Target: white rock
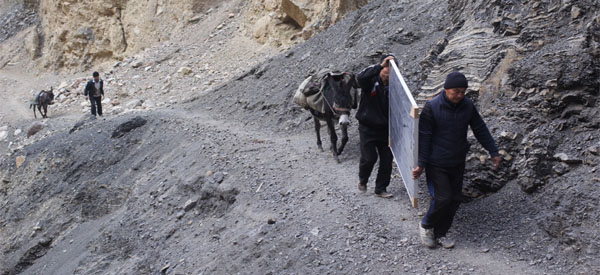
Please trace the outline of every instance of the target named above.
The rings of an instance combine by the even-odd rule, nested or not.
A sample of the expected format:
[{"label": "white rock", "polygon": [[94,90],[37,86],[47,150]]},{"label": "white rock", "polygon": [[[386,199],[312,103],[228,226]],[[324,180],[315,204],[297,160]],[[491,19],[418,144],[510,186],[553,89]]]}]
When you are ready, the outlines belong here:
[{"label": "white rock", "polygon": [[193,72],[191,68],[189,67],[182,67],[176,72],[181,76],[183,76],[191,74]]},{"label": "white rock", "polygon": [[1,128],[0,126],[0,131],[7,131],[8,130],[8,126],[2,126]]},{"label": "white rock", "polygon": [[148,100],[147,100],[141,105],[145,108],[151,108],[155,107],[154,103],[152,101]]},{"label": "white rock", "polygon": [[114,114],[118,114],[123,112],[123,108],[120,106],[115,106],[114,108],[113,106],[112,113]]},{"label": "white rock", "polygon": [[0,131],[0,141],[2,141],[7,135],[7,131]]},{"label": "white rock", "polygon": [[134,61],[131,65],[132,68],[137,68],[142,66],[143,64],[143,62],[139,61],[135,62]]},{"label": "white rock", "polygon": [[14,135],[17,136],[21,134],[22,132],[22,130],[21,129],[17,129],[14,131]]},{"label": "white rock", "polygon": [[562,161],[566,161],[570,159],[569,158],[567,154],[563,153],[558,153],[553,156],[553,157]]},{"label": "white rock", "polygon": [[128,109],[132,109],[139,106],[142,106],[142,101],[138,99],[136,99],[129,101],[126,105],[126,106]]},{"label": "white rock", "polygon": [[68,87],[68,83],[64,81],[62,82],[61,83],[57,89],[58,90],[63,89]]},{"label": "white rock", "polygon": [[111,99],[107,97],[106,97],[102,100],[102,104],[109,104],[111,101]]},{"label": "white rock", "polygon": [[60,103],[64,102],[67,98],[64,94],[62,94],[57,97],[57,101]]}]

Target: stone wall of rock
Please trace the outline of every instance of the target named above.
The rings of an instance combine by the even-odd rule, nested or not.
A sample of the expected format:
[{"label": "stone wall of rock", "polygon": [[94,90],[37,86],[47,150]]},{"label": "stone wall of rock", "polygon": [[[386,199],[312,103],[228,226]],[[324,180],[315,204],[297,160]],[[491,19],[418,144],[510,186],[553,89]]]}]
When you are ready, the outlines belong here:
[{"label": "stone wall of rock", "polygon": [[338,0],[328,1],[306,0],[256,0],[251,2],[247,16],[247,28],[252,36],[260,42],[278,46],[285,46],[298,43],[325,29],[331,25],[339,21],[347,13],[357,9],[368,3],[368,0]]},{"label": "stone wall of rock", "polygon": [[[181,33],[184,28],[203,19],[206,12],[226,2],[212,0],[196,1],[192,0],[172,1],[161,0],[137,1],[110,0],[106,1],[94,0],[90,1],[22,0],[17,3],[26,12],[19,17],[19,13],[9,13],[3,20],[8,22],[0,35],[0,42],[16,34],[12,30],[20,31],[32,24],[40,25],[27,35],[30,45],[35,44],[36,48],[27,50],[38,65],[50,70],[62,69],[87,68],[100,63],[113,60],[120,60],[156,43],[170,39],[173,34]],[[239,34],[253,37],[262,44],[284,48],[302,41],[323,30],[340,19],[347,13],[366,4],[369,0],[341,0],[327,1],[305,0],[255,0],[249,1],[231,0],[226,3],[237,2],[235,9],[226,12],[243,18]],[[37,11],[32,20],[8,20],[30,15],[31,11]],[[17,5],[16,1],[3,0],[2,6]]]},{"label": "stone wall of rock", "polygon": [[446,30],[446,37],[436,44],[421,63],[419,98],[423,101],[440,91],[446,74],[457,70],[465,73],[470,81],[467,95],[475,101],[498,143],[505,160],[501,171],[491,171],[487,154],[472,135],[468,138],[473,146],[467,161],[465,195],[470,198],[484,196],[498,191],[506,184],[513,182],[535,199],[538,208],[532,210],[543,212],[538,221],[540,227],[559,242],[553,249],[567,253],[576,251],[580,257],[597,253],[597,231],[593,221],[599,220],[596,186],[599,179],[593,176],[600,162],[598,155],[598,130],[600,126],[598,103],[600,92],[600,2],[589,0],[542,1],[482,0],[473,1],[451,0],[448,11],[453,23]]},{"label": "stone wall of rock", "polygon": [[185,19],[192,18],[195,5],[193,1],[166,1],[162,0],[142,1],[122,1],[118,0],[104,1],[39,1],[39,11],[41,19],[41,33],[43,44],[42,54],[44,67],[53,69],[60,68],[86,67],[108,60],[119,59],[136,52],[157,42],[168,39],[170,34],[185,26]]},{"label": "stone wall of rock", "polygon": [[[470,87],[467,94],[477,101],[484,114],[501,119],[498,125],[506,130],[511,122],[525,126],[509,134],[520,136],[520,142],[509,154],[516,157],[514,166],[520,173],[508,173],[517,176],[523,190],[530,192],[547,183],[552,164],[547,161],[552,159],[556,145],[554,129],[565,130],[579,123],[568,123],[568,119],[578,119],[587,115],[595,107],[599,92],[600,76],[599,46],[600,2],[587,0],[571,1],[533,1],[489,0],[469,1],[455,0],[450,3],[449,12],[454,24],[446,29],[447,37],[431,50],[421,64],[421,86],[418,97],[425,99],[439,92],[447,73],[457,70],[465,73],[470,81]],[[557,119],[566,120],[560,123]]]}]

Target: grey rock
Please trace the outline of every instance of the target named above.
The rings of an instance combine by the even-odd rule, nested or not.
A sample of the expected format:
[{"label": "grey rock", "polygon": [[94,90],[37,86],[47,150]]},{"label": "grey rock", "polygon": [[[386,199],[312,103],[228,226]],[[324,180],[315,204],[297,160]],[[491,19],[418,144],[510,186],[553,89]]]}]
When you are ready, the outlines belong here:
[{"label": "grey rock", "polygon": [[190,199],[184,204],[183,208],[186,212],[192,209],[196,206],[198,200],[196,199]]},{"label": "grey rock", "polygon": [[579,104],[572,104],[566,107],[562,114],[561,113],[561,118],[568,118],[572,116],[573,115],[577,115],[581,113],[583,111],[584,107],[583,105]]},{"label": "grey rock", "polygon": [[128,109],[132,109],[136,107],[142,106],[143,103],[142,102],[140,99],[136,99],[129,101],[126,105],[126,106]]},{"label": "grey rock", "polygon": [[27,133],[27,137],[30,137],[34,135],[40,131],[44,128],[44,124],[41,124],[43,123],[35,121],[37,122],[35,122],[31,124]]},{"label": "grey rock", "polygon": [[566,153],[558,153],[553,156],[553,157],[558,160],[565,163],[570,164],[579,164],[583,162],[581,159],[577,159],[569,157]]},{"label": "grey rock", "polygon": [[141,127],[147,123],[147,121],[141,117],[138,116],[133,118],[128,121],[121,124],[114,130],[111,136],[111,138],[119,138],[123,136],[127,133],[137,128]]},{"label": "grey rock", "polygon": [[574,20],[580,17],[582,13],[582,12],[581,8],[577,7],[578,6],[573,6],[571,10],[571,18]]},{"label": "grey rock", "polygon": [[143,62],[139,61],[137,61],[131,64],[132,69],[133,68],[137,68],[142,66],[143,64]]},{"label": "grey rock", "polygon": [[169,264],[167,264],[160,269],[160,273],[161,273],[165,274],[170,267],[171,265]]},{"label": "grey rock", "polygon": [[560,176],[568,172],[570,167],[565,163],[560,163],[555,165],[554,164],[553,168],[552,168],[555,173]]}]

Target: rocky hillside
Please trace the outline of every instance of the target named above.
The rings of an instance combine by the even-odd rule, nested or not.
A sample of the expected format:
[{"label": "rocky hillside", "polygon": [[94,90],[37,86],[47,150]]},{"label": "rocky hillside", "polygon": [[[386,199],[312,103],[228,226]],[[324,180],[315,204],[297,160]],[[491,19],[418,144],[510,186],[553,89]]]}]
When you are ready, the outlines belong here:
[{"label": "rocky hillside", "polygon": [[[200,1],[165,1],[161,0],[145,1],[46,1],[35,0],[18,3],[8,2],[4,4],[10,12],[6,12],[5,19],[0,22],[5,26],[0,41],[6,40],[26,28],[26,34],[18,40],[25,40],[25,45],[14,45],[12,51],[23,47],[30,55],[20,57],[19,63],[33,60],[35,64],[48,70],[73,69],[86,69],[107,61],[121,60],[155,44],[169,40],[178,40],[179,35],[192,24],[201,24],[205,27],[213,28],[234,20],[239,22],[236,35],[255,38],[260,43],[285,48],[305,40],[341,19],[345,14],[366,4],[368,0],[336,0],[332,1],[296,0],[276,1],[272,0],[234,1],[216,1],[212,0]],[[18,62],[13,55],[12,62]]]},{"label": "rocky hillside", "polygon": [[[594,274],[599,272],[600,234],[598,194],[600,149],[598,96],[600,91],[600,5],[595,1],[413,1],[375,0],[368,2],[329,1],[322,14],[313,17],[309,8],[300,9],[308,19],[304,24],[293,7],[282,17],[283,1],[213,2],[156,28],[174,30],[165,38],[150,28],[139,33],[153,34],[144,51],[125,50],[108,53],[105,60],[124,59],[102,71],[110,87],[110,116],[96,120],[80,116],[86,100],[71,92],[39,133],[30,138],[23,136],[32,120],[11,121],[3,131],[0,171],[0,274],[146,274],[319,273],[352,274],[443,273],[518,274]],[[354,72],[377,61],[382,53],[395,53],[410,88],[421,102],[437,92],[447,71],[462,70],[472,83],[467,95],[476,102],[504,154],[505,161],[500,172],[491,171],[487,156],[474,139],[467,166],[465,200],[451,234],[459,242],[455,251],[429,250],[419,244],[416,225],[425,208],[411,209],[399,178],[394,176],[390,190],[398,197],[388,202],[355,193],[358,147],[355,121],[351,129],[351,140],[339,166],[329,156],[316,150],[310,116],[290,102],[296,87],[310,71],[326,66]],[[91,52],[73,54],[62,66],[83,67],[78,55],[92,63],[104,61]],[[77,92],[80,75],[68,75],[46,83],[57,86],[64,81]],[[356,8],[341,19],[330,7]],[[18,32],[0,46],[11,45],[28,30]],[[111,51],[112,40],[106,39],[98,51]],[[20,82],[2,78],[0,86],[11,87]],[[176,8],[163,3],[163,15]],[[65,39],[66,44],[82,40],[84,36]],[[428,195],[422,192],[419,199],[427,206]],[[156,16],[158,3],[147,10]],[[285,50],[280,54],[268,53],[273,49]],[[147,11],[145,4],[136,11]]]}]

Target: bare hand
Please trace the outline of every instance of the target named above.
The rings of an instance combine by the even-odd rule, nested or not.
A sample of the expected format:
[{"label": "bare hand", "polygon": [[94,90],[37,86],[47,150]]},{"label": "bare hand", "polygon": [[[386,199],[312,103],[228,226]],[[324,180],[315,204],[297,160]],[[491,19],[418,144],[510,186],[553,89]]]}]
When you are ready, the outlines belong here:
[{"label": "bare hand", "polygon": [[381,64],[382,67],[387,67],[389,66],[389,62],[390,60],[394,60],[395,59],[394,56],[389,56],[385,58]]},{"label": "bare hand", "polygon": [[500,156],[496,156],[492,158],[493,164],[493,168],[494,170],[498,170],[500,167],[500,166],[502,159]]},{"label": "bare hand", "polygon": [[412,170],[413,179],[418,179],[420,177],[424,170],[424,168],[420,166],[418,166]]}]

